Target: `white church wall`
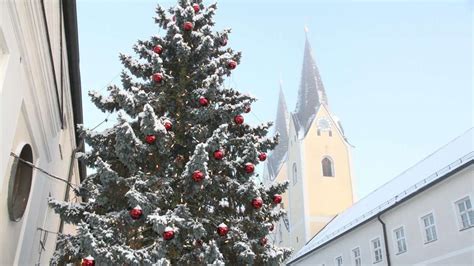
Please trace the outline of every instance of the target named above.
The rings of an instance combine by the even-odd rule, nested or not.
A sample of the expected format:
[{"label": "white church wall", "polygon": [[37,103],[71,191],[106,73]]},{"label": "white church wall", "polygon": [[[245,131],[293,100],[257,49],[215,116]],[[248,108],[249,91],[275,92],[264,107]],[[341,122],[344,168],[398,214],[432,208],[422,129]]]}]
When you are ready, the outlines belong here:
[{"label": "white church wall", "polygon": [[[64,85],[64,128],[61,129],[60,116],[46,36],[46,29],[42,15],[41,4],[30,5],[22,2],[6,1],[0,2],[0,111],[0,153],[0,247],[0,265],[32,265],[38,263],[47,264],[55,246],[56,234],[50,234],[46,237],[38,228],[45,229],[54,232],[58,231],[59,217],[52,212],[47,205],[48,195],[63,199],[66,187],[64,182],[54,180],[37,170],[33,170],[31,188],[25,213],[19,221],[10,221],[7,205],[8,197],[8,190],[13,162],[10,152],[19,153],[23,145],[27,143],[33,147],[33,164],[51,173],[65,179],[68,175],[71,153],[75,146],[75,133],[67,67],[66,47],[63,47],[63,80],[60,80],[60,62],[59,41],[65,42],[64,35],[59,35],[60,21],[59,16],[61,12],[59,0],[45,2],[49,33],[51,37],[53,56],[58,86]],[[73,182],[78,183],[79,176],[76,162],[74,162]],[[45,241],[40,260],[40,235],[42,241]]]}]

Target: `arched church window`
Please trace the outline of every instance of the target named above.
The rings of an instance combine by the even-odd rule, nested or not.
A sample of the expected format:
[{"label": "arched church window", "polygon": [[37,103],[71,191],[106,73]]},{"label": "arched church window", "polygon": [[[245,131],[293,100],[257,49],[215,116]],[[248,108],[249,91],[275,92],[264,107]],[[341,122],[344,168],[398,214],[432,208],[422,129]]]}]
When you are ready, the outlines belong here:
[{"label": "arched church window", "polygon": [[293,163],[293,184],[296,184],[297,180],[297,168],[296,163]]},{"label": "arched church window", "polygon": [[333,160],[329,157],[328,156],[323,158],[321,164],[322,164],[323,176],[329,177],[333,177],[334,175],[334,165]]}]

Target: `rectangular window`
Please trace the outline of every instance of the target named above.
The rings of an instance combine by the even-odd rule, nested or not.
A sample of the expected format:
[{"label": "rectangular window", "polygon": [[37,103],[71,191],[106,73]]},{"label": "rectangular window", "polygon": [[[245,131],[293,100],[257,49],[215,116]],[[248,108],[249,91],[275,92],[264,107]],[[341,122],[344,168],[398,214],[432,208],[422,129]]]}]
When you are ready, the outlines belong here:
[{"label": "rectangular window", "polygon": [[437,240],[437,235],[435,223],[433,214],[431,213],[421,218],[425,234],[425,243],[428,243]]},{"label": "rectangular window", "polygon": [[342,257],[343,256],[340,256],[336,258],[335,261],[337,266],[341,266],[343,262]]},{"label": "rectangular window", "polygon": [[405,252],[406,252],[407,248],[406,244],[406,240],[403,226],[399,228],[394,230],[395,237],[396,243],[397,254],[399,254]]},{"label": "rectangular window", "polygon": [[361,265],[360,249],[356,248],[352,250],[353,257],[354,261],[354,265],[357,266],[361,266]]},{"label": "rectangular window", "polygon": [[465,229],[474,226],[474,210],[472,209],[472,205],[469,197],[466,197],[456,202],[456,204],[458,211],[459,216],[461,221],[461,225],[462,229]]},{"label": "rectangular window", "polygon": [[371,241],[371,242],[374,258],[374,263],[377,263],[382,261],[382,251],[381,247],[380,238],[377,238]]}]

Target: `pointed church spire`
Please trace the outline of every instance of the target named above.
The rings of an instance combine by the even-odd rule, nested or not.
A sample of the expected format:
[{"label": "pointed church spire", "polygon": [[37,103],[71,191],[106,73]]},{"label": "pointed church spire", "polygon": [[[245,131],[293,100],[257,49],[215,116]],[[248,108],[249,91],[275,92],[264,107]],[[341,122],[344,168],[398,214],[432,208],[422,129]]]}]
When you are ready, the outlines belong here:
[{"label": "pointed church spire", "polygon": [[282,87],[282,84],[280,80],[279,98],[278,101],[277,113],[275,121],[275,133],[279,133],[281,138],[283,137],[288,138],[288,111],[285,98]]},{"label": "pointed church spire", "polygon": [[308,30],[305,26],[305,34],[306,36],[301,80],[295,113],[298,120],[299,126],[304,127],[304,135],[307,132],[315,115],[317,110],[321,104],[328,105],[328,101],[319,71],[312,54],[311,48],[307,34]]},{"label": "pointed church spire", "polygon": [[280,82],[279,99],[278,101],[277,112],[275,121],[274,132],[279,134],[279,143],[276,147],[272,152],[269,157],[267,165],[270,178],[273,179],[277,176],[283,164],[286,160],[287,155],[289,138],[288,129],[288,125],[289,119],[287,107],[284,94],[283,93],[281,81]]}]

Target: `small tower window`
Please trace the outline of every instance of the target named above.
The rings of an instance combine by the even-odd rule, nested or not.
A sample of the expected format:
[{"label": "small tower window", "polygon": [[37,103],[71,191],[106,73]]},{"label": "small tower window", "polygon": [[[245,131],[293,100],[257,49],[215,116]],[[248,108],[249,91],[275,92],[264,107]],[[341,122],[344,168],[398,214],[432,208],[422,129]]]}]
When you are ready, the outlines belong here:
[{"label": "small tower window", "polygon": [[329,130],[329,136],[332,137],[332,132],[333,131]]},{"label": "small tower window", "polygon": [[323,158],[321,164],[322,164],[323,176],[329,177],[333,177],[334,175],[334,165],[333,160],[329,157],[328,156]]},{"label": "small tower window", "polygon": [[293,184],[296,184],[297,180],[297,168],[296,163],[293,163]]},{"label": "small tower window", "polygon": [[319,129],[317,129],[317,135],[320,136],[321,136],[321,130]]}]

